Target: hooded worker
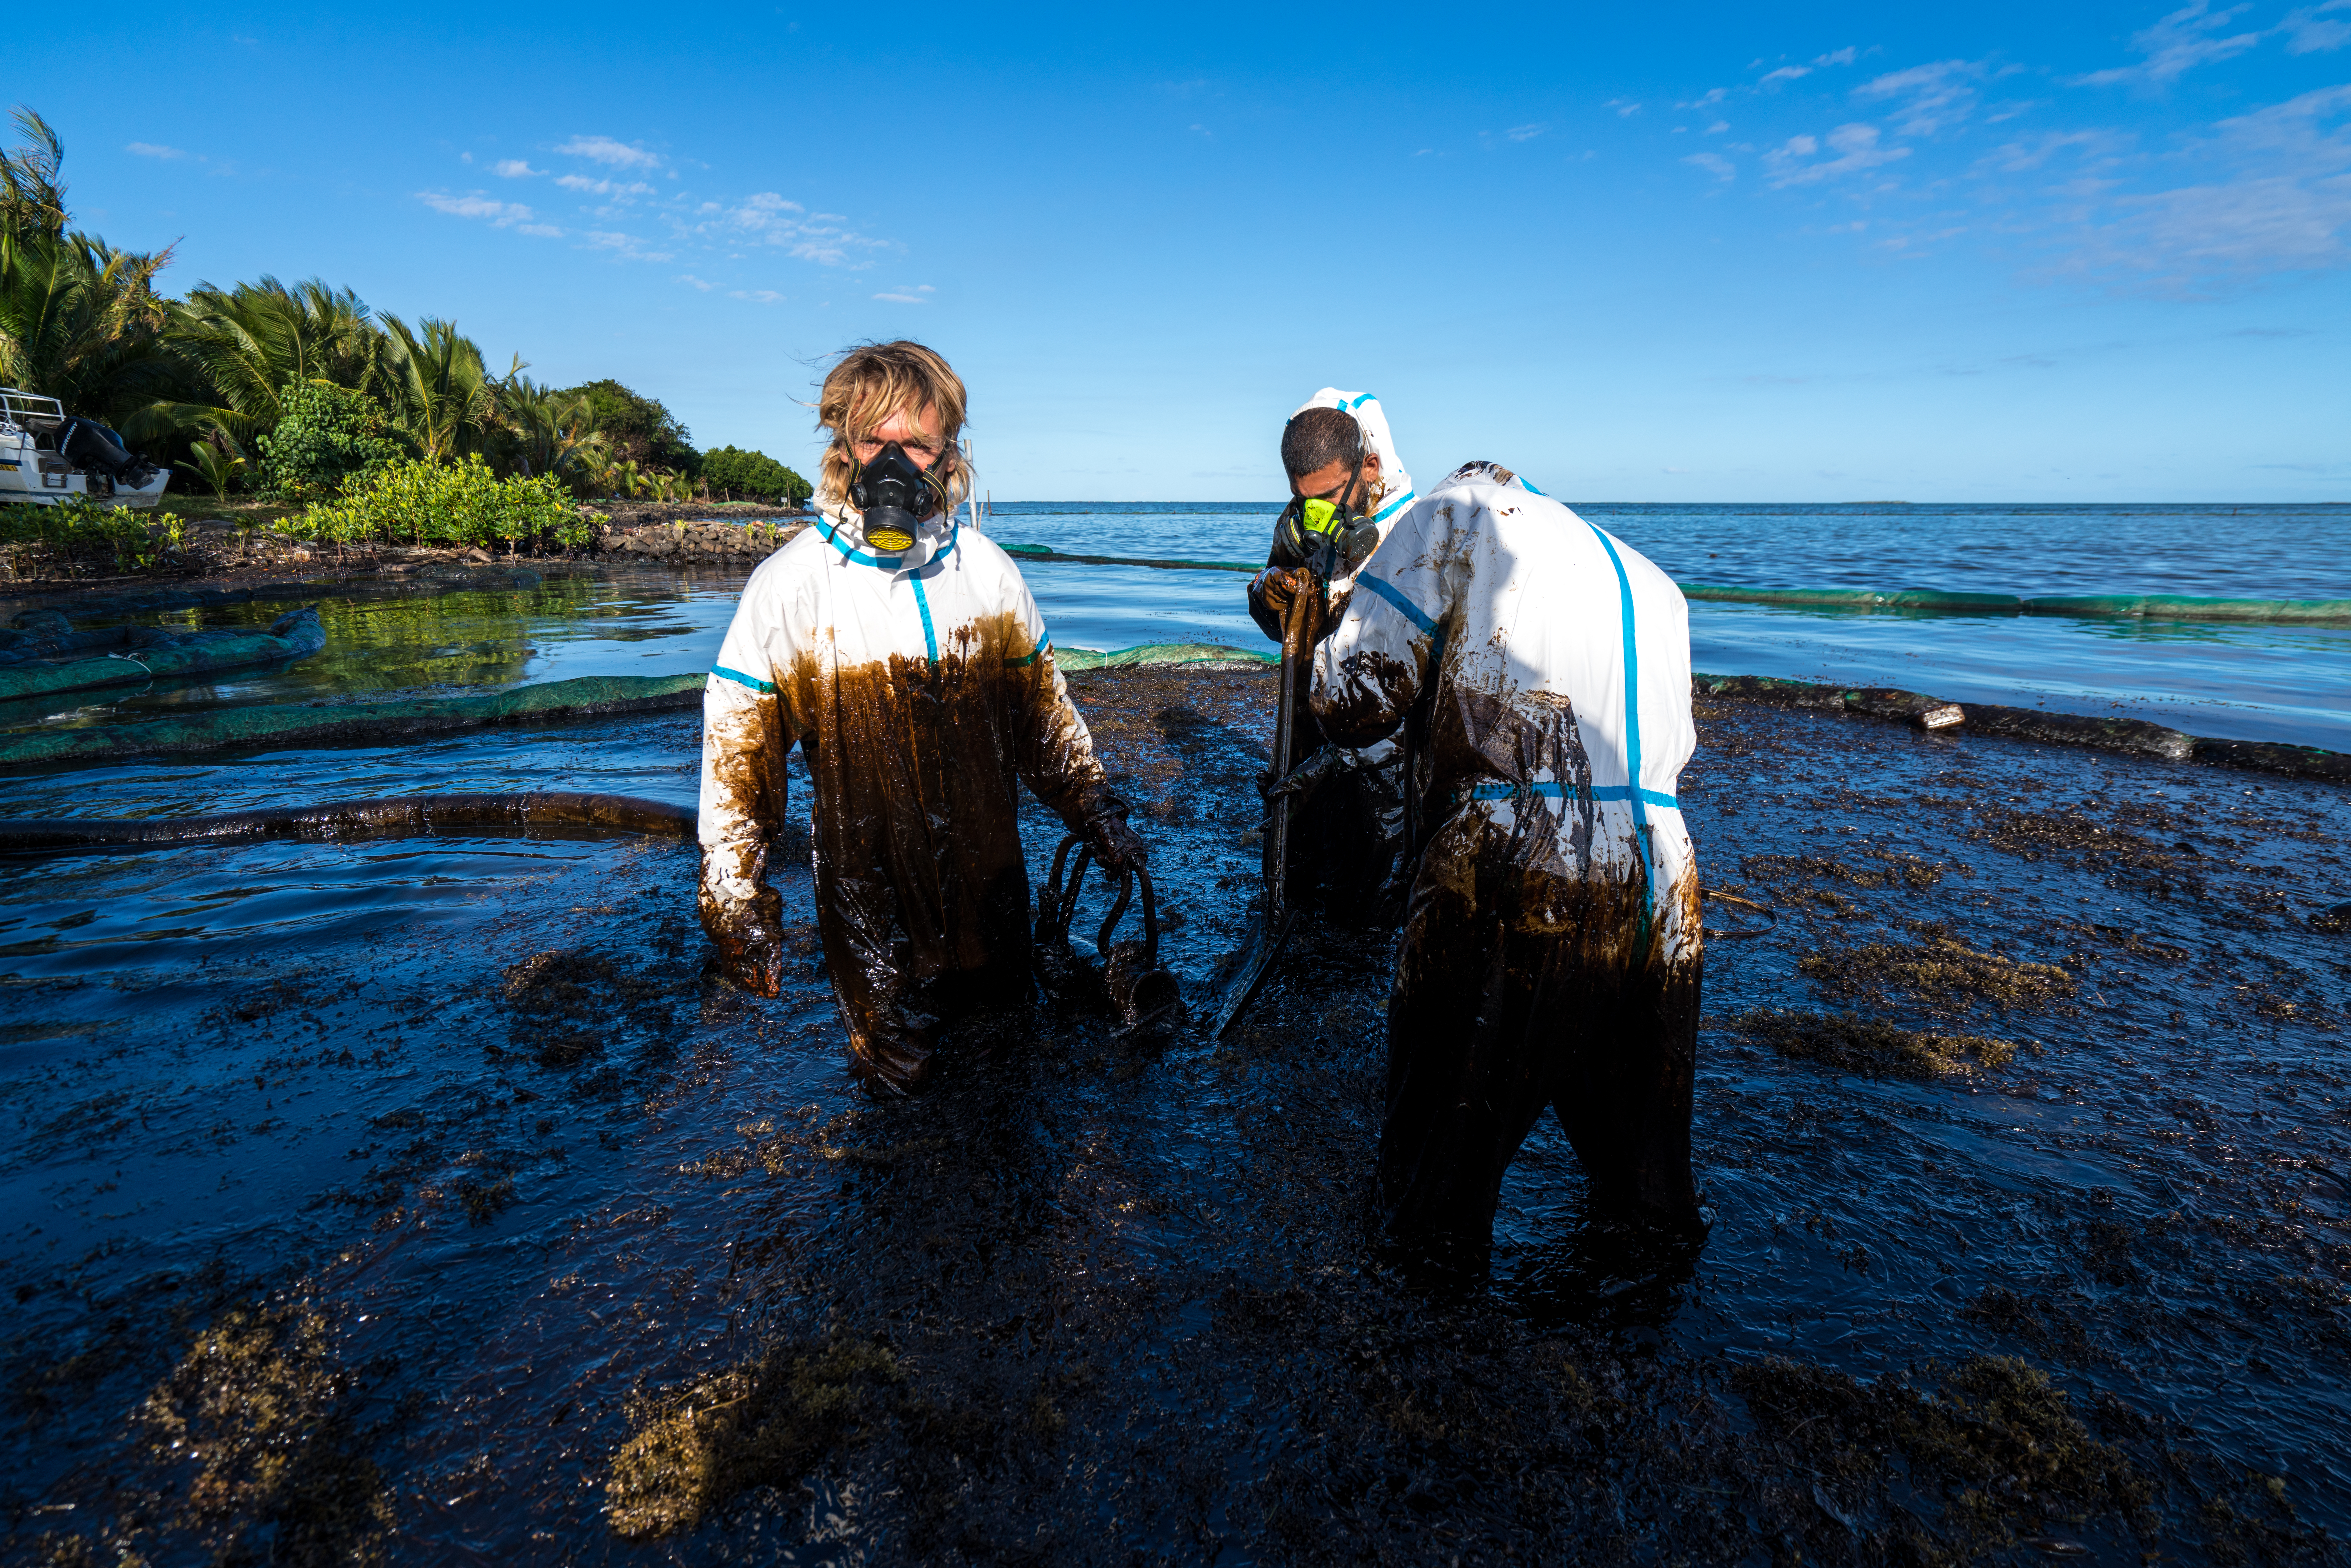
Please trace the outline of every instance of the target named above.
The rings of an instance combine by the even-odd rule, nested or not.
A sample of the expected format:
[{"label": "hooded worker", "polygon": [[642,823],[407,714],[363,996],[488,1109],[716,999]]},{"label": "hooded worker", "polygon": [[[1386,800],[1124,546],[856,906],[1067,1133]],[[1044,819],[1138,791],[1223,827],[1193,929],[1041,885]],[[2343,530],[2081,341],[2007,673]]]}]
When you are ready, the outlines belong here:
[{"label": "hooded worker", "polygon": [[[1595,1209],[1682,1223],[1696,1218],[1688,1135],[1701,976],[1699,900],[1694,851],[1677,800],[1677,776],[1694,749],[1686,601],[1672,580],[1635,550],[1494,464],[1469,464],[1406,511],[1359,576],[1336,627],[1316,648],[1310,701],[1326,734],[1338,745],[1364,746],[1409,726],[1418,849],[1390,1001],[1387,1093],[1378,1164],[1378,1205],[1390,1240],[1458,1270],[1483,1270],[1503,1173],[1540,1114],[1554,1112],[1585,1167]],[[1271,585],[1278,606],[1306,583],[1287,576]]]},{"label": "hooded worker", "polygon": [[752,573],[706,688],[699,828],[701,919],[727,968],[747,988],[773,997],[781,983],[780,898],[762,881],[771,836],[784,817],[787,752],[799,743],[811,779],[815,893],[826,963],[849,1033],[852,1071],[873,1092],[912,1090],[931,1076],[945,1030],[967,1018],[984,1038],[1033,997],[1029,885],[1017,822],[1017,781],[1024,781],[1113,871],[1140,864],[1146,852],[1105,782],[1085,724],[1070,700],[1035,602],[1009,557],[956,517],[970,481],[957,438],[966,413],[966,387],[935,350],[904,340],[851,350],[824,379],[819,423],[833,435],[820,465],[818,520]]},{"label": "hooded worker", "polygon": [[[1284,637],[1281,620],[1268,596],[1277,580],[1302,568],[1328,583],[1333,603],[1343,603],[1359,571],[1417,497],[1397,452],[1383,406],[1374,395],[1325,387],[1292,413],[1283,429],[1280,452],[1292,496],[1276,524],[1266,568],[1249,585],[1252,619],[1277,643]],[[1349,923],[1392,920],[1395,900],[1379,896],[1404,840],[1402,757],[1392,740],[1340,752],[1290,837],[1291,860],[1287,884],[1299,891],[1320,885],[1328,909]],[[1293,743],[1292,760],[1307,758],[1324,743],[1310,715]]]}]

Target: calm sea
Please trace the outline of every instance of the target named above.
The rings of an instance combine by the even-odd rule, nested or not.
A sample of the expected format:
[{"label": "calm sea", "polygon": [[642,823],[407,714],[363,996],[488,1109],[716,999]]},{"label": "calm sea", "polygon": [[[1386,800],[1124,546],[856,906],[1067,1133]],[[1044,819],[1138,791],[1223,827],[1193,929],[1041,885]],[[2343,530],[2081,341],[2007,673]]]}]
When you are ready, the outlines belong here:
[{"label": "calm sea", "polygon": [[[1631,544],[1679,580],[1779,588],[1923,588],[2034,595],[2168,593],[2251,598],[2351,598],[2351,506],[2143,506],[1676,505],[1571,502],[1579,514]],[[1898,686],[1952,698],[2145,718],[2214,737],[2282,740],[2351,750],[2351,629],[1891,612],[1830,612],[1700,601],[1691,604],[1694,666],[1705,671]],[[1023,568],[1059,643],[1109,649],[1149,642],[1202,641],[1265,645],[1243,607],[1238,575],[1032,563]],[[987,527],[998,540],[1100,554],[1230,560],[1261,559],[1278,503],[1186,504],[998,503]]]},{"label": "calm sea", "polygon": [[[1785,507],[1584,504],[1577,507],[1682,580],[1771,587],[1936,588],[2018,594],[2165,592],[2256,598],[2351,598],[2351,507]],[[1893,612],[1831,612],[1698,601],[1690,606],[1696,669],[1897,686],[1945,697],[2147,718],[2203,736],[2291,741],[2351,751],[2351,629]],[[328,649],[292,666],[0,706],[0,727],[136,722],[201,707],[488,688],[584,675],[679,674],[710,668],[743,583],[741,571],[616,568],[597,578],[553,576],[531,591],[392,597],[360,587],[320,592]],[[1243,573],[1026,561],[1023,570],[1059,645],[1112,650],[1152,642],[1268,647],[1245,611]],[[998,504],[986,526],[999,541],[1100,555],[1261,561],[1278,505]],[[186,626],[265,624],[285,606],[272,602],[161,617]]]}]

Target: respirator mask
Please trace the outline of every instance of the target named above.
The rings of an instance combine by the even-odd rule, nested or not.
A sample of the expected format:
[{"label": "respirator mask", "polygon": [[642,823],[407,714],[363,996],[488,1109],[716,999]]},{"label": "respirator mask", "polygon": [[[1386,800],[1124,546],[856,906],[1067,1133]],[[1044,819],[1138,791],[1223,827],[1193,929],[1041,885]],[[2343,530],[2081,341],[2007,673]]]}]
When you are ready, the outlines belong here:
[{"label": "respirator mask", "polygon": [[1359,456],[1354,473],[1337,498],[1293,497],[1276,522],[1276,540],[1315,573],[1326,580],[1345,575],[1367,559],[1379,539],[1375,525],[1352,504],[1362,493],[1361,460]]},{"label": "respirator mask", "polygon": [[865,540],[877,550],[895,554],[913,548],[916,525],[939,514],[945,499],[941,486],[932,474],[916,465],[898,442],[891,442],[869,463],[858,465],[848,487],[849,498],[862,512]]}]

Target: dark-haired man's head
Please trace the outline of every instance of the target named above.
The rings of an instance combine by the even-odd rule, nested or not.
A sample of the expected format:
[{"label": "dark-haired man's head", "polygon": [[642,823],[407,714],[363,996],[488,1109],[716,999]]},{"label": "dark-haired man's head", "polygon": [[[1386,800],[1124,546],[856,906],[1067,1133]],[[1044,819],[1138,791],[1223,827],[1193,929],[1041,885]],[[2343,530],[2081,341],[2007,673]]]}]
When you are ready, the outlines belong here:
[{"label": "dark-haired man's head", "polygon": [[1366,443],[1362,426],[1352,414],[1341,409],[1316,407],[1301,411],[1286,424],[1280,444],[1281,458],[1293,497],[1337,500],[1363,511],[1380,488],[1381,464],[1378,453]]}]

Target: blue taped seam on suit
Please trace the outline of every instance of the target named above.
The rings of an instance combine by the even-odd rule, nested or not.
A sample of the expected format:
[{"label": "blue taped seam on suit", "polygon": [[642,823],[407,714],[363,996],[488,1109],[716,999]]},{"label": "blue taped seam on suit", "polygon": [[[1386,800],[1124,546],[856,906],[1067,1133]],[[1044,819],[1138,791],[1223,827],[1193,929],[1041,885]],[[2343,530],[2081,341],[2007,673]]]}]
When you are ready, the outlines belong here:
[{"label": "blue taped seam on suit", "polygon": [[939,656],[933,621],[920,575],[910,579],[920,614],[928,658],[935,664]]},{"label": "blue taped seam on suit", "polygon": [[1637,787],[1642,767],[1638,704],[1638,679],[1635,607],[1628,577],[1614,542],[1605,531],[1587,523],[1604,549],[1619,581],[1625,688],[1625,724],[1628,778],[1634,789],[1630,798],[1641,850],[1643,875],[1648,889],[1650,910],[1654,910],[1656,892],[1649,866],[1649,827],[1642,791]]},{"label": "blue taped seam on suit", "polygon": [[[1499,782],[1476,785],[1468,792],[1469,798],[1477,800],[1508,800],[1522,789],[1538,796],[1553,799],[1564,799],[1575,793],[1573,787],[1559,781],[1538,781],[1523,785]],[[1635,799],[1636,792],[1628,786],[1594,786],[1589,792],[1595,801],[1629,801]],[[1637,799],[1646,804],[1676,810],[1680,809],[1676,797],[1661,792],[1644,789],[1637,791]]]},{"label": "blue taped seam on suit", "polygon": [[1050,651],[1051,646],[1050,634],[1040,641],[1039,644],[1027,655],[1004,661],[1008,667],[1025,667],[1034,664],[1042,656]]},{"label": "blue taped seam on suit", "polygon": [[773,683],[744,674],[725,666],[715,666],[712,674],[729,680],[764,695],[772,695],[778,688]]},{"label": "blue taped seam on suit", "polygon": [[1385,520],[1399,510],[1417,499],[1416,494],[1408,488],[1404,495],[1381,508],[1374,517],[1373,520],[1375,524]]},{"label": "blue taped seam on suit", "polygon": [[854,564],[895,570],[903,559],[904,556],[878,557],[856,550],[841,540],[838,525],[831,526],[820,521],[818,525],[821,537],[847,560]]},{"label": "blue taped seam on suit", "polygon": [[1436,622],[1391,585],[1376,577],[1363,575],[1356,579],[1358,585],[1369,589],[1374,595],[1394,606],[1425,634],[1435,635],[1437,630]]}]

